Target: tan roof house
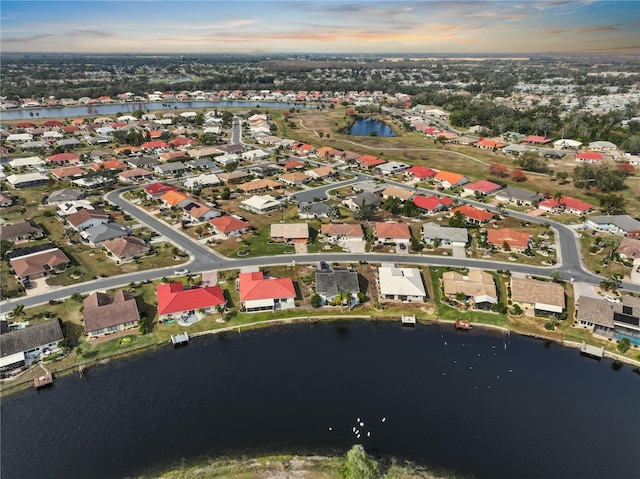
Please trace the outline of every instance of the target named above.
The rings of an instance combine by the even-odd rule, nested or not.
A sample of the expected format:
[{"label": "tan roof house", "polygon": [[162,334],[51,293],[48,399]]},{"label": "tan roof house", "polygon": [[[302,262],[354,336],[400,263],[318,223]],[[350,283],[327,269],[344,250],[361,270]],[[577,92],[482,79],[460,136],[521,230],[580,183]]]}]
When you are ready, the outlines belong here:
[{"label": "tan roof house", "polygon": [[270,241],[289,243],[307,243],[309,239],[309,229],[307,223],[277,223],[271,224]]},{"label": "tan roof house", "polygon": [[382,192],[382,197],[385,198],[394,197],[398,198],[402,201],[409,201],[415,196],[414,192],[407,189],[394,186],[390,186],[383,191]]},{"label": "tan roof house", "polygon": [[361,224],[334,223],[329,224],[321,224],[321,234],[337,239],[364,239],[364,233]]},{"label": "tan roof house", "polygon": [[390,222],[376,222],[374,225],[376,235],[378,242],[383,243],[395,242],[396,243],[409,243],[411,239],[411,233],[408,225],[404,223]]},{"label": "tan roof house", "polygon": [[269,179],[257,179],[240,185],[237,187],[245,193],[254,193],[274,189],[279,189],[283,187],[282,183]]},{"label": "tan roof house", "polygon": [[561,314],[565,308],[565,296],[563,286],[557,283],[546,281],[542,281],[531,279],[511,277],[511,299],[523,309],[546,314]]},{"label": "tan roof house", "polygon": [[136,327],[140,318],[137,305],[135,298],[131,292],[121,290],[113,295],[99,292],[95,292],[83,300],[83,311],[85,331],[89,338],[93,338],[118,332]]},{"label": "tan roof house", "polygon": [[122,261],[130,261],[130,260],[148,255],[151,249],[143,239],[133,236],[127,236],[106,241],[103,245],[112,255],[115,260]]},{"label": "tan roof house", "polygon": [[0,227],[0,240],[4,240],[14,242],[30,241],[44,236],[44,233],[41,227],[33,220],[28,218],[17,222]]},{"label": "tan roof house", "polygon": [[[26,281],[45,276],[55,269],[59,269],[65,267],[70,263],[70,259],[62,251],[51,244],[49,249],[37,251],[19,256],[13,256],[10,260],[11,267],[14,271],[16,278],[21,281]],[[11,255],[20,254],[20,251],[14,251]]]},{"label": "tan roof house", "polygon": [[[465,275],[453,271],[445,272],[443,278],[444,295],[450,300],[455,300],[478,309],[491,309],[492,305],[498,302],[497,292],[493,276],[485,271],[479,270],[471,270]],[[458,293],[464,294],[465,298],[462,302],[458,296]]]}]

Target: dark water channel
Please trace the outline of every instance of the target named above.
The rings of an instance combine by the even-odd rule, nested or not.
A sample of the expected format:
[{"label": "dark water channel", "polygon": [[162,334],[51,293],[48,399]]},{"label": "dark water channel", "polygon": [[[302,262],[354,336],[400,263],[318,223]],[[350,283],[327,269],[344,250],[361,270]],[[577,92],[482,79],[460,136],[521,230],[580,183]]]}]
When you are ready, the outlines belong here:
[{"label": "dark water channel", "polygon": [[[154,467],[176,463],[181,459],[239,451],[343,451],[358,441],[373,453],[394,455],[480,478],[640,478],[639,433],[640,378],[627,366],[615,368],[610,360],[599,362],[579,356],[578,351],[531,339],[486,332],[455,333],[449,325],[403,329],[399,324],[354,322],[294,325],[195,339],[188,347],[176,350],[167,348],[93,368],[82,379],[75,375],[58,379],[53,389],[38,392],[30,390],[2,398],[1,478],[112,478],[135,474]],[[362,423],[359,440],[353,432],[357,417]]]}]

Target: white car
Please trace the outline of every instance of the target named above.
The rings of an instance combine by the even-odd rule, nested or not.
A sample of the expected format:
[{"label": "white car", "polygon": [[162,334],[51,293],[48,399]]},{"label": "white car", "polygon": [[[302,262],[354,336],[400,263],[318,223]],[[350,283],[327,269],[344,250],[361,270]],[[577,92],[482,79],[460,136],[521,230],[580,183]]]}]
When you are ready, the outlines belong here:
[{"label": "white car", "polygon": [[174,270],[174,275],[180,276],[181,275],[185,275],[189,273],[189,270],[184,268],[180,269],[178,269]]},{"label": "white car", "polygon": [[620,303],[620,300],[617,298],[613,296],[609,295],[605,295],[604,298],[604,300],[614,303]]}]

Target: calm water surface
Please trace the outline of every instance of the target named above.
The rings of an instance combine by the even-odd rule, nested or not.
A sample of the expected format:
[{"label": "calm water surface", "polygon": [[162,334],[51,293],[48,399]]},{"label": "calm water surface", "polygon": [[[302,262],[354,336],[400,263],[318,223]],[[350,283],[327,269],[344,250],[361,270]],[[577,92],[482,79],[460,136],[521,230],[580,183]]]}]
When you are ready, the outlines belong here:
[{"label": "calm water surface", "polygon": [[[75,375],[57,380],[54,388],[39,392],[31,390],[2,399],[1,478],[118,478],[188,458],[242,450],[279,451],[344,450],[358,441],[374,453],[395,455],[481,478],[640,478],[639,433],[640,379],[627,365],[616,371],[609,360],[599,362],[578,356],[577,351],[526,338],[478,332],[460,333],[438,326],[403,329],[398,324],[348,323],[326,323],[311,325],[294,325],[197,339],[184,349],[164,349],[91,369],[83,380]],[[352,430],[357,417],[364,423],[358,440]]]},{"label": "calm water surface", "polygon": [[395,137],[396,135],[390,126],[376,119],[368,117],[370,118],[359,118],[354,121],[354,123],[347,131],[348,135],[365,136],[369,136],[375,131],[376,136],[387,137]]}]

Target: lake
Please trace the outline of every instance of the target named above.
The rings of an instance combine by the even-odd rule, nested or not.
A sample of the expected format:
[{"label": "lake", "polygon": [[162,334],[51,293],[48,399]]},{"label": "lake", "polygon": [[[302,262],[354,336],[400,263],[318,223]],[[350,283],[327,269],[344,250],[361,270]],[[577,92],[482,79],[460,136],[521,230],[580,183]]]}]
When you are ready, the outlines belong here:
[{"label": "lake", "polygon": [[346,131],[348,135],[363,136],[372,136],[370,135],[385,137],[395,137],[396,135],[390,126],[374,118],[369,117],[367,118],[357,118],[351,127]]},{"label": "lake", "polygon": [[19,109],[0,111],[0,120],[24,120],[33,121],[46,118],[60,118],[84,116],[98,116],[122,114],[128,114],[140,110],[153,112],[159,110],[184,109],[223,108],[227,107],[242,108],[317,108],[317,105],[307,105],[277,102],[241,101],[193,101],[189,102],[177,102],[163,103],[159,102],[139,103],[122,103],[106,105],[60,107],[48,108]]},{"label": "lake", "polygon": [[[618,369],[610,360],[597,361],[580,356],[577,350],[533,339],[478,331],[456,332],[451,325],[403,328],[397,323],[349,322],[325,322],[293,325],[198,338],[185,348],[175,350],[168,347],[90,369],[82,380],[77,374],[59,379],[51,390],[20,392],[2,399],[1,475],[3,479],[44,477],[85,478],[123,477],[197,456],[249,451],[272,452],[346,451],[353,443],[362,443],[369,452],[411,459],[425,465],[483,478],[602,477],[638,477],[640,470],[638,448],[640,379],[627,364]],[[362,423],[359,439],[353,432],[358,417]]]}]

